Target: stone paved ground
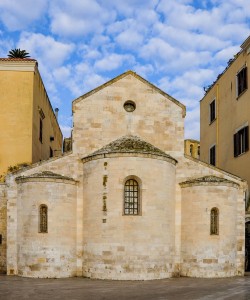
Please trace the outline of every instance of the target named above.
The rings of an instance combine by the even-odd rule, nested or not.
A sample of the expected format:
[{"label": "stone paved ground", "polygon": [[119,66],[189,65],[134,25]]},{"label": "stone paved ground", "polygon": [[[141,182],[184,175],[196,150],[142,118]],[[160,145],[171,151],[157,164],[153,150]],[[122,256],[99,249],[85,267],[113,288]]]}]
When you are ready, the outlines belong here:
[{"label": "stone paved ground", "polygon": [[44,299],[48,300],[53,299],[68,300],[121,300],[125,299],[160,300],[172,300],[179,299],[184,300],[188,299],[195,300],[219,300],[223,299],[250,300],[250,277],[241,277],[222,279],[203,279],[181,278],[159,280],[147,281],[122,281],[100,280],[92,280],[84,278],[54,279],[36,279],[24,278],[13,276],[0,276],[0,300],[40,300]]}]

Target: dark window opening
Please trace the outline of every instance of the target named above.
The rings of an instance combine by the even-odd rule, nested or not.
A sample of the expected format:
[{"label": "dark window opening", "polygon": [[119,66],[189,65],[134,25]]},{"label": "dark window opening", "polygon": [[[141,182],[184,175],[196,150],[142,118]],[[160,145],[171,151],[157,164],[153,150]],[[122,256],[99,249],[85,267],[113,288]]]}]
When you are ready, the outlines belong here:
[{"label": "dark window opening", "polygon": [[210,164],[215,166],[216,164],[216,146],[215,145],[211,147],[210,150]]},{"label": "dark window opening", "polygon": [[237,75],[237,94],[238,96],[247,89],[247,67],[244,67]]},{"label": "dark window opening", "polygon": [[236,157],[243,153],[247,152],[249,149],[249,128],[250,127],[246,126],[234,134],[234,157]]},{"label": "dark window opening", "polygon": [[212,123],[216,118],[216,102],[214,99],[210,104],[210,123]]},{"label": "dark window opening", "polygon": [[50,148],[50,157],[53,157],[53,151],[51,147]]},{"label": "dark window opening", "polygon": [[127,215],[138,215],[139,213],[139,186],[136,180],[132,179],[130,179],[126,181],[124,188],[124,214]]},{"label": "dark window opening", "polygon": [[0,234],[0,246],[2,243],[2,234]]},{"label": "dark window opening", "polygon": [[193,151],[193,144],[191,144],[190,147],[190,154],[192,157]]},{"label": "dark window opening", "polygon": [[39,134],[39,139],[42,144],[43,138],[43,123],[42,119],[40,119]]}]

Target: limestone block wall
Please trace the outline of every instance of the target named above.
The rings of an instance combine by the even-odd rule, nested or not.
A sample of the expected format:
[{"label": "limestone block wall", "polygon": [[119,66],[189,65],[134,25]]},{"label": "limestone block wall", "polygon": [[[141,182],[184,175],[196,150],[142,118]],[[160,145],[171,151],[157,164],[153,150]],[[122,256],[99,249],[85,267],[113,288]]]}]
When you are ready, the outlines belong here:
[{"label": "limestone block wall", "polygon": [[[171,155],[175,157],[175,153],[179,152],[183,153],[184,123],[185,107],[175,103],[178,102],[169,96],[165,95],[148,83],[144,82],[131,72],[118,80],[114,80],[92,93],[87,94],[79,98],[73,102],[73,115],[74,119],[73,138],[73,152],[85,156],[100,148],[116,139],[129,134],[138,136]],[[127,112],[124,108],[124,103],[128,100],[134,101],[136,107],[133,112]]]},{"label": "limestone block wall", "polygon": [[[238,177],[224,171],[215,167],[198,160],[191,157],[183,156],[177,157],[178,161],[176,172],[176,179],[177,183],[196,178],[209,175],[224,178],[239,184],[239,188],[237,191],[237,205],[234,213],[236,217],[237,221],[237,232],[236,236],[237,240],[237,264],[236,268],[237,272],[237,275],[244,275],[245,246],[244,243],[245,235],[244,237],[245,223],[245,211],[244,194],[248,187],[246,182]],[[181,237],[182,211],[182,189],[178,183],[176,186],[176,241],[176,256],[181,258],[181,240],[178,238]]]},{"label": "limestone block wall", "polygon": [[[174,250],[175,236],[175,165],[163,160],[144,157],[125,156],[113,154],[109,157],[90,161],[83,163],[83,242],[83,276],[94,278],[124,280],[140,280],[166,278],[174,276],[177,271],[174,264],[175,248]],[[124,184],[128,178],[135,178],[140,185],[141,209],[141,214],[137,216],[125,215],[123,211],[124,193]]]},{"label": "limestone block wall", "polygon": [[8,241],[7,258],[8,256],[7,265],[7,273],[10,275],[18,275],[17,260],[17,247],[18,249],[17,240],[17,204],[18,200],[17,185],[14,179],[19,176],[29,176],[35,173],[46,171],[51,171],[63,175],[72,177],[78,181],[76,188],[77,190],[75,199],[77,204],[76,213],[76,233],[77,239],[76,243],[77,269],[77,276],[82,276],[82,228],[83,224],[82,219],[83,214],[82,209],[82,172],[82,164],[78,157],[70,153],[59,158],[53,158],[47,161],[37,163],[14,174],[7,177],[7,182],[8,188],[6,193],[8,200],[8,228],[7,237]]},{"label": "limestone block wall", "polygon": [[0,183],[0,273],[6,273],[6,258],[7,238],[7,201],[5,192],[5,188],[6,188],[5,184]]},{"label": "limestone block wall", "polygon": [[[198,186],[191,185],[182,187],[182,214],[181,237],[181,275],[192,277],[228,277],[238,275],[237,268],[237,203],[238,189],[236,185],[228,183],[226,184],[205,183]],[[210,235],[210,217],[211,209],[215,207],[219,212],[219,222],[218,234]]]},{"label": "limestone block wall", "polygon": [[[47,179],[35,178],[29,179],[18,181],[17,218],[17,263],[18,275],[29,277],[51,278],[70,277],[76,275],[76,187],[75,182],[56,179]],[[48,208],[48,233],[43,233],[39,232],[39,208],[41,204],[45,204]]]}]

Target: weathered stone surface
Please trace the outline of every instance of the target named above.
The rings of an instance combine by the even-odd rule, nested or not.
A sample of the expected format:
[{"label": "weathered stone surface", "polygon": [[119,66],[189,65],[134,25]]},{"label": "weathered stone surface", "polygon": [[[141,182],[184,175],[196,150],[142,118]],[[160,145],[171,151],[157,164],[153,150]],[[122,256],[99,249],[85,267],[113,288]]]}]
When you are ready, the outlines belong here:
[{"label": "weathered stone surface", "polygon": [[236,187],[239,187],[239,184],[231,180],[229,180],[225,178],[219,177],[212,175],[207,175],[209,176],[204,176],[200,178],[196,178],[185,181],[180,183],[181,186],[183,187],[193,185],[211,184],[217,185],[221,185],[225,184],[228,185],[232,185]]},{"label": "weathered stone surface", "polygon": [[[0,220],[0,228],[7,228],[7,261],[5,255],[0,263],[7,265],[7,274],[34,277],[56,277],[85,276],[93,278],[139,280],[174,277],[181,275],[199,277],[226,277],[244,274],[244,193],[247,187],[245,182],[239,178],[195,159],[184,155],[184,121],[185,109],[181,104],[140,78],[132,72],[129,72],[76,100],[73,105],[74,115],[74,124],[72,140],[73,146],[72,153],[37,164],[6,177],[6,185],[0,185],[0,211],[6,209],[6,219]],[[139,204],[138,215],[124,215],[124,184],[131,179],[136,180],[139,188]],[[42,203],[48,207],[48,233],[39,233],[39,207]],[[214,236],[210,235],[210,210],[215,207],[219,210],[219,235]],[[136,108],[132,113],[124,110],[124,103],[129,100],[136,104]]]},{"label": "weathered stone surface", "polygon": [[177,163],[177,160],[175,159],[158,148],[149,143],[144,141],[138,137],[136,136],[129,135],[120,138],[112,142],[84,158],[85,160],[92,157],[97,156],[103,155],[111,153],[117,153],[115,154],[122,153],[137,154],[137,153],[156,156],[167,158],[170,161],[175,164]]}]

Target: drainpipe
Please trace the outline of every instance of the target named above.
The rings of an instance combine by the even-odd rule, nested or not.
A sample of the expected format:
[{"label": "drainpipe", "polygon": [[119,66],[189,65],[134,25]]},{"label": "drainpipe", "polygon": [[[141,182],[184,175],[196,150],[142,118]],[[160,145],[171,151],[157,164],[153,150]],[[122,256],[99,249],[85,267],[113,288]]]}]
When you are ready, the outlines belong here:
[{"label": "drainpipe", "polygon": [[220,167],[219,160],[219,85],[217,82],[216,87],[216,120],[217,118],[216,123],[216,155],[217,167]]}]

